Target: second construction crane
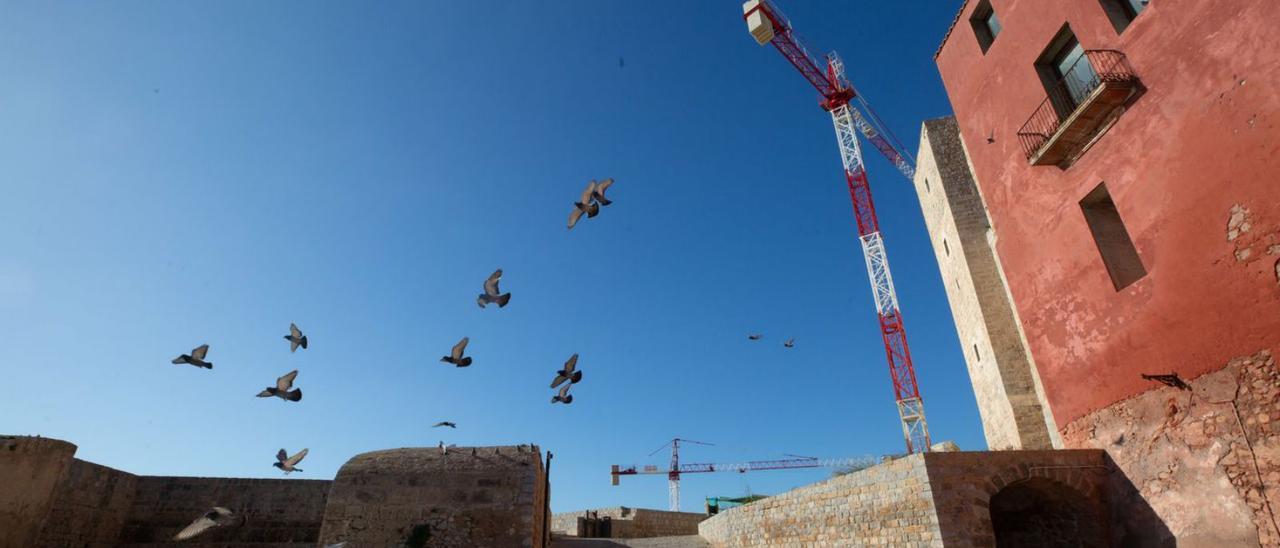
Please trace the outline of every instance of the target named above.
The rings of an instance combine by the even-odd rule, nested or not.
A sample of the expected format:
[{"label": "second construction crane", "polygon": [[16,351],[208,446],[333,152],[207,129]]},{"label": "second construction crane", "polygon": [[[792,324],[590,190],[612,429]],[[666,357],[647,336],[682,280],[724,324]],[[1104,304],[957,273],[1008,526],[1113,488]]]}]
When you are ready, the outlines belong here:
[{"label": "second construction crane", "polygon": [[820,106],[829,112],[833,121],[848,188],[852,201],[859,236],[871,284],[908,453],[929,451],[930,437],[908,345],[902,317],[895,291],[857,136],[859,132],[910,180],[914,178],[914,168],[907,150],[895,139],[847,79],[842,61],[834,52],[827,54],[825,65],[814,59],[794,33],[790,22],[772,3],[765,0],[751,0],[744,3],[744,18],[751,34],[760,45],[771,44],[816,88],[822,98]]},{"label": "second construction crane", "polygon": [[681,463],[679,459],[680,444],[713,445],[705,442],[676,438],[652,452],[650,456],[668,447],[672,448],[669,468],[664,470],[655,465],[648,465],[643,467],[611,465],[611,484],[617,486],[621,475],[667,474],[669,482],[669,511],[680,512],[680,478],[683,473],[737,472],[742,473],[753,471],[814,468],[833,468],[846,467],[861,468],[875,464],[878,460],[870,457],[839,459],[820,459],[813,457],[795,457],[786,459],[750,461],[737,463]]}]

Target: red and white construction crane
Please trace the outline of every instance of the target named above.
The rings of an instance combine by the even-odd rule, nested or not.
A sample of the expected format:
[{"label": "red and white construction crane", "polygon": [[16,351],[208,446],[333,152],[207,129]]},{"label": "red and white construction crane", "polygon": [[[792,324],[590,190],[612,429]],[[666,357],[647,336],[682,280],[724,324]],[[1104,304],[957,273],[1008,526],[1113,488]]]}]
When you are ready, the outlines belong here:
[{"label": "red and white construction crane", "polygon": [[681,474],[694,473],[727,472],[740,472],[787,469],[852,467],[857,469],[878,463],[878,459],[869,457],[838,459],[820,459],[813,457],[796,457],[785,459],[751,461],[739,463],[692,463],[680,464],[679,459],[679,448],[681,443],[704,445],[714,445],[705,442],[676,438],[656,449],[651,455],[669,446],[672,451],[669,469],[661,470],[657,465],[647,465],[642,467],[611,465],[611,485],[619,485],[619,476],[630,475],[667,474],[669,482],[669,510],[675,512],[680,511],[680,492],[679,483]]},{"label": "red and white construction crane", "polygon": [[760,45],[771,44],[816,88],[822,98],[820,106],[829,112],[833,121],[848,188],[852,201],[859,236],[873,292],[908,454],[929,451],[930,438],[900,311],[857,136],[858,131],[910,180],[915,176],[910,154],[892,135],[846,78],[843,63],[835,52],[827,54],[825,64],[821,64],[811,56],[795,34],[789,20],[768,0],[751,0],[744,3],[744,18],[751,34]]}]

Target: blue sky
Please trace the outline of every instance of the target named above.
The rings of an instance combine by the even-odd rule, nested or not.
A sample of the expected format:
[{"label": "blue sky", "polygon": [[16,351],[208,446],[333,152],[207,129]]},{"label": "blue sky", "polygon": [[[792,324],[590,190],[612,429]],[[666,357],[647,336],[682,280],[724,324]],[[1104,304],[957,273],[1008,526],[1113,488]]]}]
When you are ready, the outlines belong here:
[{"label": "blue sky", "polygon": [[[553,510],[616,505],[665,508],[667,483],[661,475],[608,484],[609,464],[665,464],[669,454],[645,455],[675,435],[718,444],[687,449],[685,461],[731,462],[796,454],[832,457],[900,452],[903,445],[882,346],[829,117],[816,106],[817,95],[774,49],[758,47],[745,30],[738,2],[460,2],[352,3],[256,2],[99,4],[0,2],[0,220],[0,433],[39,434],[78,443],[80,458],[142,474],[278,477],[272,458],[279,447],[312,449],[300,478],[327,478],[359,451],[408,446],[536,443],[554,452]],[[913,152],[922,120],[950,113],[931,57],[958,6],[953,2],[788,2],[783,6],[816,53],[839,50],[856,85]],[[981,449],[981,428],[934,257],[911,184],[868,148],[868,166],[934,438]],[[778,492],[828,475],[812,471],[688,475],[683,484],[685,509],[701,508],[702,496]],[[590,178],[614,177],[613,206],[569,232],[563,227],[572,201]],[[547,382],[574,351],[585,374],[571,406],[551,406]],[[513,298],[508,308],[480,310],[473,302],[486,275],[499,266]],[[295,367],[305,398],[297,405],[253,395]],[[472,368],[448,368],[437,360],[463,335],[471,336]],[[201,343],[211,344],[212,372],[168,362]],[[292,320],[308,333],[312,348],[291,355],[283,336]],[[455,432],[428,428],[446,418],[460,424]]]}]

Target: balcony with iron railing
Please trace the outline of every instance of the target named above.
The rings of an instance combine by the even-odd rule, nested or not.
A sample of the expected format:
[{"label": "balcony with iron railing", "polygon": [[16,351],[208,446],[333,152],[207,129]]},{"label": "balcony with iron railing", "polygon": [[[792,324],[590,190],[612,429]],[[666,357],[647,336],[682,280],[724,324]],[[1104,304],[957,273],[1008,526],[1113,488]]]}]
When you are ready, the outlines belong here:
[{"label": "balcony with iron railing", "polygon": [[1056,165],[1065,169],[1113,118],[1113,114],[1130,100],[1141,88],[1139,80],[1122,53],[1111,50],[1085,50],[1077,61],[1047,88],[1046,98],[1017,132],[1024,153],[1031,165]]}]

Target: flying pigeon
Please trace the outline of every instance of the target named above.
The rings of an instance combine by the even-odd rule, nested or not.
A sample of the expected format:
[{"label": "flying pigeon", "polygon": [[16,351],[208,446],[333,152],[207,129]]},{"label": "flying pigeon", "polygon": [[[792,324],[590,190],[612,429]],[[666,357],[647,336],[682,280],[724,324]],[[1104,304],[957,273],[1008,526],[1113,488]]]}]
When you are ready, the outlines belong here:
[{"label": "flying pigeon", "polygon": [[300,345],[304,350],[307,349],[308,343],[307,337],[303,334],[295,324],[291,323],[290,328],[290,334],[283,337],[283,338],[291,343],[291,352],[295,352]]},{"label": "flying pigeon", "polygon": [[210,529],[217,527],[232,525],[237,523],[242,524],[246,521],[242,518],[237,519],[236,515],[228,509],[223,507],[213,507],[209,511],[182,530],[174,536],[174,540],[180,541],[189,539],[204,533]]},{"label": "flying pigeon", "polygon": [[793,348],[794,346],[794,338],[791,338],[784,342],[784,347],[789,348]]},{"label": "flying pigeon", "polygon": [[557,375],[553,380],[550,387],[555,388],[568,380],[571,384],[576,384],[581,380],[583,373],[580,371],[576,371],[576,365],[579,355],[575,353],[566,361],[562,370],[557,371]]},{"label": "flying pigeon", "polygon": [[487,304],[496,303],[501,308],[506,306],[511,297],[510,293],[501,294],[499,288],[499,281],[503,273],[502,269],[499,269],[490,275],[483,285],[484,292],[479,295],[477,299],[477,303],[481,308],[485,308]]},{"label": "flying pigeon", "polygon": [[258,394],[257,397],[267,397],[274,396],[279,397],[288,401],[300,401],[302,397],[302,391],[299,389],[290,390],[298,373],[296,369],[285,375],[278,378],[275,387],[268,387]]},{"label": "flying pigeon", "polygon": [[190,354],[183,354],[172,360],[172,364],[187,364],[212,370],[213,364],[204,360],[208,352],[209,345],[205,344],[192,350]]},{"label": "flying pigeon", "polygon": [[552,404],[559,402],[566,404],[571,404],[573,400],[573,396],[568,393],[573,384],[565,384],[559,391],[558,395],[554,396],[551,401]]},{"label": "flying pigeon", "polygon": [[579,200],[574,203],[575,208],[570,214],[568,224],[569,229],[573,228],[584,213],[590,218],[596,216],[599,211],[599,205],[592,200],[596,187],[596,181],[591,181],[583,192]]},{"label": "flying pigeon", "polygon": [[456,429],[457,427],[456,423],[448,421],[441,421],[432,426],[433,428],[438,427],[448,427]]},{"label": "flying pigeon", "polygon": [[452,348],[450,355],[441,358],[442,362],[453,364],[458,367],[466,367],[472,364],[472,358],[463,356],[466,347],[469,341],[469,337],[464,337],[456,344]]},{"label": "flying pigeon", "polygon": [[287,454],[286,450],[282,448],[278,452],[276,457],[278,461],[272,465],[284,471],[287,474],[295,471],[302,472],[303,470],[295,467],[307,454],[309,450],[305,448],[291,457]]},{"label": "flying pigeon", "polygon": [[609,206],[613,202],[605,197],[605,192],[614,182],[612,178],[607,178],[597,183],[591,198],[602,206]]},{"label": "flying pigeon", "polygon": [[759,340],[762,338],[762,334],[749,334],[747,339],[754,341]]}]

